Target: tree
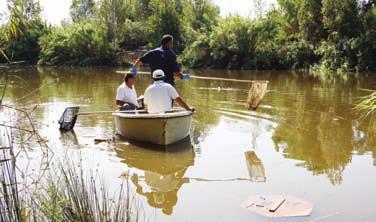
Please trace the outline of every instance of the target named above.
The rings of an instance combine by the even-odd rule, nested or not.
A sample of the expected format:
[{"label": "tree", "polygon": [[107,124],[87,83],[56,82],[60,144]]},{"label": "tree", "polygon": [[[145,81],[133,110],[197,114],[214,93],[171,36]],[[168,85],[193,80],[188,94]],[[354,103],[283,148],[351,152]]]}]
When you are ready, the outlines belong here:
[{"label": "tree", "polygon": [[220,22],[218,26],[215,28],[210,36],[210,44],[211,56],[212,56],[217,68],[242,68],[243,66],[247,66],[250,61],[254,59],[259,31],[258,27],[251,20],[238,16],[232,16],[234,17],[229,17]]},{"label": "tree", "polygon": [[301,0],[300,3],[298,12],[299,28],[300,33],[303,38],[314,45],[318,45],[321,40],[326,37],[326,33],[323,26],[321,10],[322,6],[322,0]]},{"label": "tree", "polygon": [[95,4],[94,0],[73,0],[71,5],[70,8],[70,15],[72,19],[73,22],[75,22],[92,17],[93,13],[93,8]]},{"label": "tree", "polygon": [[44,65],[78,65],[82,66],[89,65],[111,65],[116,63],[115,54],[115,50],[107,39],[106,36],[106,27],[98,22],[85,20],[85,21],[78,22],[62,27],[53,27],[48,33],[40,38],[40,44],[41,50],[38,63]]},{"label": "tree", "polygon": [[375,8],[376,2],[376,0],[361,0],[360,3],[360,7],[363,13],[365,13],[370,10],[370,9]]},{"label": "tree", "polygon": [[264,10],[264,6],[265,6],[263,1],[261,0],[253,0],[253,5],[255,9],[255,14],[257,18],[262,18]]},{"label": "tree", "polygon": [[160,45],[160,41],[161,37],[165,34],[170,34],[174,36],[174,42],[178,51],[183,50],[184,46],[183,42],[182,33],[183,32],[182,27],[181,15],[178,12],[176,8],[177,5],[174,0],[151,0],[149,5],[151,12],[152,10],[152,15],[148,19],[148,26],[150,35],[150,39],[153,46]]},{"label": "tree", "polygon": [[357,0],[323,0],[322,5],[323,23],[324,27],[328,29],[329,33],[338,34],[339,38],[348,37],[350,38],[359,36],[362,31],[362,25],[360,20],[358,3]]},{"label": "tree", "polygon": [[5,59],[8,63],[15,61],[23,61],[34,64],[36,64],[40,49],[38,43],[39,37],[45,33],[47,28],[45,24],[40,17],[40,11],[41,13],[39,2],[34,0],[9,0],[7,5],[10,12],[10,17],[9,21],[2,30],[0,37],[0,50],[3,60]]},{"label": "tree", "polygon": [[218,6],[214,5],[211,1],[207,0],[188,0],[186,1],[185,12],[185,17],[187,21],[193,30],[199,31],[202,32],[211,31],[215,25],[217,25],[218,22],[220,17],[220,12]]},{"label": "tree", "polygon": [[38,0],[7,0],[8,9],[11,13],[11,18],[15,19],[15,16],[19,18],[26,19],[26,20],[31,19],[40,18],[41,8]]},{"label": "tree", "polygon": [[287,35],[291,37],[295,35],[298,35],[300,29],[299,26],[298,14],[299,8],[299,0],[278,0],[279,5],[280,5],[284,20],[284,29]]},{"label": "tree", "polygon": [[107,26],[107,37],[110,42],[112,42],[113,46],[116,47],[119,41],[120,35],[121,35],[120,30],[128,17],[130,16],[132,11],[130,2],[133,0],[102,0],[98,2],[99,8],[97,12],[97,15],[101,21]]}]

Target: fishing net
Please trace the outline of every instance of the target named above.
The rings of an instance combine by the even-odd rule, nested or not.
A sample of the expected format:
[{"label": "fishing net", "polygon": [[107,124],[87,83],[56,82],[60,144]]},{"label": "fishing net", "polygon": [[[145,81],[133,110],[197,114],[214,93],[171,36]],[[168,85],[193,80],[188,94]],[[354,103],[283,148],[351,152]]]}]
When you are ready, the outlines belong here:
[{"label": "fishing net", "polygon": [[252,84],[248,94],[247,103],[247,109],[250,110],[256,110],[262,101],[267,91],[267,89],[268,81],[253,81]]},{"label": "fishing net", "polygon": [[76,122],[78,113],[79,111],[79,107],[69,107],[65,109],[59,121],[60,126],[60,130],[67,131],[68,131],[72,130]]}]

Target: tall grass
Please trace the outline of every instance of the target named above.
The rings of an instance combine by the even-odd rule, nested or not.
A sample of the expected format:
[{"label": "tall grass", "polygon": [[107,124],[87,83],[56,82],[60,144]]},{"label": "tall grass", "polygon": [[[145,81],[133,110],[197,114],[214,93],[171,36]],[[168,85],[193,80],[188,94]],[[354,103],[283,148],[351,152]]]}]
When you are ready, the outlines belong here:
[{"label": "tall grass", "polygon": [[36,221],[42,221],[93,222],[125,222],[138,220],[138,209],[131,209],[135,206],[128,188],[128,183],[122,184],[119,191],[112,196],[110,196],[103,179],[96,179],[92,172],[88,175],[80,168],[76,169],[72,163],[64,164],[59,163],[57,169],[53,170],[45,186],[41,191],[34,193],[34,204],[38,210],[33,212],[33,216]]},{"label": "tall grass", "polygon": [[0,128],[0,220],[6,222],[15,222],[22,221],[21,205],[21,201],[19,199],[19,194],[16,173],[16,168],[14,154],[11,139],[11,135],[9,130],[4,128]]},{"label": "tall grass", "polygon": [[0,155],[0,221],[8,222],[36,222],[40,221],[47,222],[120,222],[140,221],[140,217],[139,213],[140,209],[137,205],[129,189],[128,180],[120,185],[120,189],[111,196],[102,178],[95,175],[92,171],[86,172],[80,167],[76,168],[72,162],[59,163],[56,168],[51,168],[46,174],[46,179],[40,186],[32,188],[27,186],[27,190],[19,191],[16,173],[16,158],[14,155],[12,146],[5,145],[4,140],[1,140]]},{"label": "tall grass", "polygon": [[[128,179],[122,183],[118,191],[110,195],[103,178],[91,170],[87,171],[83,170],[82,163],[78,167],[69,159],[63,162],[59,162],[55,166],[52,161],[47,165],[50,167],[43,172],[42,177],[38,177],[42,181],[34,181],[36,186],[32,186],[26,181],[30,175],[16,167],[20,151],[25,153],[27,149],[14,151],[15,143],[11,131],[25,130],[3,124],[0,118],[0,222],[35,222],[39,221],[64,222],[120,222],[140,221],[139,208],[129,189]],[[28,146],[33,144],[21,140],[19,146]],[[34,126],[30,127],[34,130],[26,130],[31,134],[36,133]],[[25,115],[25,121],[29,121],[32,125],[31,119]],[[10,106],[0,105],[0,108],[7,108]],[[42,151],[41,155],[46,155]],[[23,189],[18,189],[20,185]],[[16,175],[16,171],[20,176]]]},{"label": "tall grass", "polygon": [[376,90],[366,90],[371,92],[370,93],[370,94],[361,98],[359,102],[355,107],[356,110],[361,114],[362,118],[366,118],[373,114],[375,114],[376,108]]}]

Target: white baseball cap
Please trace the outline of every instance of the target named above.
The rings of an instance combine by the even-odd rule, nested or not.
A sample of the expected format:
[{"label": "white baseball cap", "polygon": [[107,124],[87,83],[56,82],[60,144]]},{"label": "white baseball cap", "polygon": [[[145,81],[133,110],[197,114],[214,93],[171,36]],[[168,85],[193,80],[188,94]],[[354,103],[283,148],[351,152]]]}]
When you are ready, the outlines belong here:
[{"label": "white baseball cap", "polygon": [[159,69],[155,70],[152,74],[152,78],[155,79],[160,79],[164,77],[165,77],[165,75],[163,71],[164,70]]}]

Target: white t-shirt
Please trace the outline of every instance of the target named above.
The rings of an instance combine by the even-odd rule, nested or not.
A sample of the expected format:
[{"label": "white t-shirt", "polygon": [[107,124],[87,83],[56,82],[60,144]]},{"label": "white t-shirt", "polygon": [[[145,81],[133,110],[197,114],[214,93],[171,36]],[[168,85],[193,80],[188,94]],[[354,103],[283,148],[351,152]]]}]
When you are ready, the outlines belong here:
[{"label": "white t-shirt", "polygon": [[137,106],[138,105],[137,98],[137,94],[134,86],[131,87],[133,88],[129,88],[124,82],[118,87],[117,91],[116,100],[119,100],[124,102],[128,102],[133,104]]},{"label": "white t-shirt", "polygon": [[178,94],[174,87],[169,84],[162,81],[162,80],[160,81],[156,81],[150,86],[145,90],[144,99],[145,104],[147,104],[148,112],[151,113],[163,113],[167,111],[172,109],[172,101],[180,96]]}]

